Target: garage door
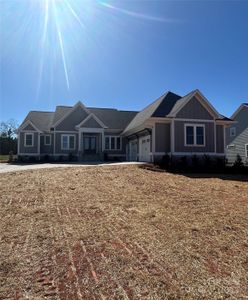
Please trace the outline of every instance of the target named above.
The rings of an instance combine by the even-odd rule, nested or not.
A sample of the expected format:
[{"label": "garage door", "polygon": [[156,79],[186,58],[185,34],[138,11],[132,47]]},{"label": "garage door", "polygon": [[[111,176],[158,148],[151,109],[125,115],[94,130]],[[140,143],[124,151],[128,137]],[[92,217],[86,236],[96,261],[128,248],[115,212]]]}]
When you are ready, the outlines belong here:
[{"label": "garage door", "polygon": [[140,148],[139,161],[150,162],[150,136],[145,136],[147,137],[140,138]]},{"label": "garage door", "polygon": [[129,160],[132,161],[137,161],[137,140],[133,141],[130,141],[129,144],[130,149],[129,156]]}]

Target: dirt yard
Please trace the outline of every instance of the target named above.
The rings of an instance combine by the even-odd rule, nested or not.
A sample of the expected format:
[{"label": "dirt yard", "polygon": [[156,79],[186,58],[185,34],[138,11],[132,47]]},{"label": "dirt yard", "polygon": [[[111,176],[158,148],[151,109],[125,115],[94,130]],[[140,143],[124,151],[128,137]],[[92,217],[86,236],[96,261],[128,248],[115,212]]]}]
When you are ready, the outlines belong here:
[{"label": "dirt yard", "polygon": [[214,178],[191,178],[186,176],[152,171],[136,166],[108,166],[110,167],[52,169],[0,174],[0,299],[84,299],[210,299],[248,299],[248,181]]}]

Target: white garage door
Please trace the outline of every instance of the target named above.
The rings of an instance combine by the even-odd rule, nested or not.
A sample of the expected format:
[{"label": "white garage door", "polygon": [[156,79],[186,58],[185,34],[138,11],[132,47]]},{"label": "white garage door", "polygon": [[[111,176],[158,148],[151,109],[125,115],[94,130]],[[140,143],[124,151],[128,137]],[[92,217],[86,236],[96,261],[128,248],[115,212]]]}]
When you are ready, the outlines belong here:
[{"label": "white garage door", "polygon": [[140,148],[139,161],[150,162],[150,136],[145,136],[147,137],[140,138],[140,145],[139,143]]},{"label": "white garage door", "polygon": [[130,149],[129,156],[129,160],[132,161],[137,161],[137,140],[133,140],[135,141],[130,141],[129,144]]}]

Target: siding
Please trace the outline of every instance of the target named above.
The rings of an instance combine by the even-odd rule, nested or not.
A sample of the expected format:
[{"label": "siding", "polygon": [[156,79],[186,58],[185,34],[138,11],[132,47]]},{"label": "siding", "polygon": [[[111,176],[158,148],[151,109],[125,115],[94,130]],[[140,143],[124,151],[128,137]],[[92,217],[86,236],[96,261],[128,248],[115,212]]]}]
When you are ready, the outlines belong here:
[{"label": "siding", "polygon": [[82,127],[89,128],[102,128],[102,125],[101,127],[97,121],[96,123],[96,120],[92,117],[82,125]]},{"label": "siding", "polygon": [[211,115],[202,105],[196,98],[197,97],[193,97],[178,113],[176,117],[179,118],[196,119],[213,120],[213,118]]},{"label": "siding", "polygon": [[[214,141],[214,123],[206,122],[193,122],[175,121],[175,130],[174,134],[175,144],[175,152],[187,152],[185,153],[196,152],[202,153],[211,152],[215,152]],[[184,146],[184,124],[204,124],[205,126],[205,147],[191,146]]]},{"label": "siding", "polygon": [[156,123],[155,126],[155,152],[170,152],[170,124],[158,123]]},{"label": "siding", "polygon": [[[246,107],[244,107],[239,113],[234,120],[238,122],[232,125],[226,129],[226,143],[227,145],[231,143],[232,144],[233,142],[239,134],[241,134],[247,127],[248,129],[248,108]],[[231,128],[234,127],[236,128],[236,135],[235,137],[231,137],[230,134],[230,128]]]},{"label": "siding", "polygon": [[[245,144],[248,144],[248,128],[246,128],[242,133],[237,136],[236,137],[229,145],[226,150],[226,157],[228,161],[228,163],[234,163],[238,154],[240,155],[244,163],[248,164],[248,160],[245,155]],[[230,145],[234,145],[234,147],[230,148]]]},{"label": "siding", "polygon": [[56,127],[56,130],[65,131],[73,131],[75,130],[75,126],[82,122],[88,115],[83,108],[79,106],[75,111],[74,111],[66,118]]},{"label": "siding", "polygon": [[31,131],[36,131],[36,129],[30,124],[27,125],[27,126],[22,129],[22,130]]},{"label": "siding", "polygon": [[[240,155],[244,163],[248,162],[247,158],[245,156],[245,146],[248,142],[248,109],[247,107],[243,107],[243,108],[237,115],[235,119],[237,122],[226,129],[226,157],[229,163],[234,163],[238,154]],[[236,130],[236,136],[232,137],[230,135],[230,128],[235,126]],[[234,147],[230,147],[230,145],[234,145]]]},{"label": "siding", "polygon": [[20,153],[24,153],[28,155],[28,154],[33,153],[37,153],[38,155],[38,133],[36,132],[32,133],[34,134],[34,146],[32,147],[25,147],[24,144],[24,138],[25,134],[24,132],[20,132],[20,146],[19,144]]},{"label": "siding", "polygon": [[224,145],[224,132],[223,125],[216,125],[216,152],[219,153],[223,153],[225,152]]}]

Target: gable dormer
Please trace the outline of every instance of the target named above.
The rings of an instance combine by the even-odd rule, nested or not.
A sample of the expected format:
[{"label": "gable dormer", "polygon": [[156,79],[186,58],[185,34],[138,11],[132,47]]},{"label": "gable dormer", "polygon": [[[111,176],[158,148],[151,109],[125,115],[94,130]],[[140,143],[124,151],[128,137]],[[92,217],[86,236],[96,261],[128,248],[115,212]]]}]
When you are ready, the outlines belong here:
[{"label": "gable dormer", "polygon": [[97,117],[92,113],[89,116],[84,119],[81,123],[76,126],[76,129],[83,128],[107,128],[107,126]]},{"label": "gable dormer", "polygon": [[220,118],[220,117],[219,113],[215,110],[208,100],[203,96],[199,90],[197,90],[193,92],[179,100],[179,103],[177,107],[171,116],[176,117],[174,118],[191,119],[212,120]]},{"label": "gable dormer", "polygon": [[55,123],[53,127],[58,131],[73,131],[75,130],[75,126],[79,124],[84,120],[90,115],[90,113],[86,107],[80,102],[78,102],[69,110],[67,114],[66,114],[60,119]]}]

